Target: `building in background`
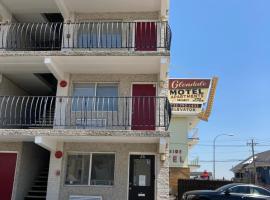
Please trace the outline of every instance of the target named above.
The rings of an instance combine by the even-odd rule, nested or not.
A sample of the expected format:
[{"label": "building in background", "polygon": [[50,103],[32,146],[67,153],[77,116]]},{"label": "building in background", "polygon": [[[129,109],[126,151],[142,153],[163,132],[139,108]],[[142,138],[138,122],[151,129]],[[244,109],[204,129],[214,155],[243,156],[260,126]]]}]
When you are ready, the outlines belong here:
[{"label": "building in background", "polygon": [[270,151],[267,151],[256,154],[255,154],[254,158],[251,156],[246,159],[232,168],[231,170],[234,174],[234,181],[238,182],[247,183],[253,183],[255,182],[254,167],[254,159],[255,161],[256,171],[257,175],[257,179],[256,183],[265,186],[269,187],[270,185]]},{"label": "building in background", "polygon": [[170,106],[167,98],[168,78],[168,69],[170,58],[171,31],[168,22],[169,0],[90,0],[0,0],[0,29],[0,153],[0,200],[29,200],[33,199],[62,200],[90,199],[95,200],[169,200],[169,138]]},{"label": "building in background", "polygon": [[212,79],[169,79],[169,89],[168,94],[171,105],[172,113],[171,123],[169,127],[170,137],[170,191],[172,195],[177,195],[178,179],[189,179],[191,174],[189,173],[196,171],[200,166],[198,157],[191,159],[189,157],[189,152],[199,141],[198,129],[196,127],[200,120],[204,120],[207,121],[210,115],[213,103],[217,81],[217,77]]},{"label": "building in background", "polygon": [[212,172],[202,171],[204,172],[200,171],[195,171],[197,172],[191,172],[190,175],[190,179],[201,180],[211,180],[213,179]]}]

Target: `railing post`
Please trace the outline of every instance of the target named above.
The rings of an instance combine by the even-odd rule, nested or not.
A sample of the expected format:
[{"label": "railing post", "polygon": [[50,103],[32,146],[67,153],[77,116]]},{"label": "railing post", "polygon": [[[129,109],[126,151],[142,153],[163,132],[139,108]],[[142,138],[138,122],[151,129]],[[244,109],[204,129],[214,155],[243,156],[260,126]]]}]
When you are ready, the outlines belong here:
[{"label": "railing post", "polygon": [[75,23],[64,23],[63,26],[62,43],[62,49],[72,49],[78,47],[77,40],[78,35],[77,32],[78,31],[77,24]]}]

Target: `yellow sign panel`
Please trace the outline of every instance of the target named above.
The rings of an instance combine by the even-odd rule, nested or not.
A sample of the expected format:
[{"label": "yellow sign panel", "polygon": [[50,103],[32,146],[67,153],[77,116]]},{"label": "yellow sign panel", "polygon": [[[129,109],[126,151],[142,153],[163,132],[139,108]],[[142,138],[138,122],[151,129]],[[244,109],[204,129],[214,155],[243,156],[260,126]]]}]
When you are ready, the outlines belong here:
[{"label": "yellow sign panel", "polygon": [[179,112],[186,112],[199,113],[203,110],[202,109],[203,104],[207,102],[207,100],[211,83],[211,79],[170,79],[169,82],[169,91],[168,98],[171,104],[172,110],[172,111]]}]

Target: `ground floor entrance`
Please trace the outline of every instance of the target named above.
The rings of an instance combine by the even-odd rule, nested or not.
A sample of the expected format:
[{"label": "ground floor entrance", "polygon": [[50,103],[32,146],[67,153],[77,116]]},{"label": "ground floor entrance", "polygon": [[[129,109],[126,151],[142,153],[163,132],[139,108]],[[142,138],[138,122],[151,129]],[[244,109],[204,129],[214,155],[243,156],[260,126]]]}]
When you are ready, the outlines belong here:
[{"label": "ground floor entrance", "polygon": [[11,200],[12,196],[13,187],[14,179],[15,174],[17,157],[17,153],[1,153],[0,151],[0,199],[3,200]]},{"label": "ground floor entrance", "polygon": [[153,155],[130,155],[129,176],[129,200],[154,200],[155,198],[155,156]]}]

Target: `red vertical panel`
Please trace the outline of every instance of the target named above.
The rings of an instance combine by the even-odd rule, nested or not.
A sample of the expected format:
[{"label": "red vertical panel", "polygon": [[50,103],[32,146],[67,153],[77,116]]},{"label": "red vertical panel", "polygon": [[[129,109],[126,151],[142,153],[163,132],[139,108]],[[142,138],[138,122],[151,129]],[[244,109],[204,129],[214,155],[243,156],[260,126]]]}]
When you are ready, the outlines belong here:
[{"label": "red vertical panel", "polygon": [[135,38],[135,50],[138,51],[156,51],[157,49],[157,27],[155,22],[138,22],[136,23]]},{"label": "red vertical panel", "polygon": [[151,84],[134,84],[133,86],[133,90],[132,94],[133,98],[132,103],[132,130],[155,130],[155,124],[156,96],[156,90],[155,85]]},{"label": "red vertical panel", "polygon": [[16,164],[17,154],[15,153],[0,153],[0,199],[3,200],[11,200],[13,187],[14,178],[15,174]]}]

